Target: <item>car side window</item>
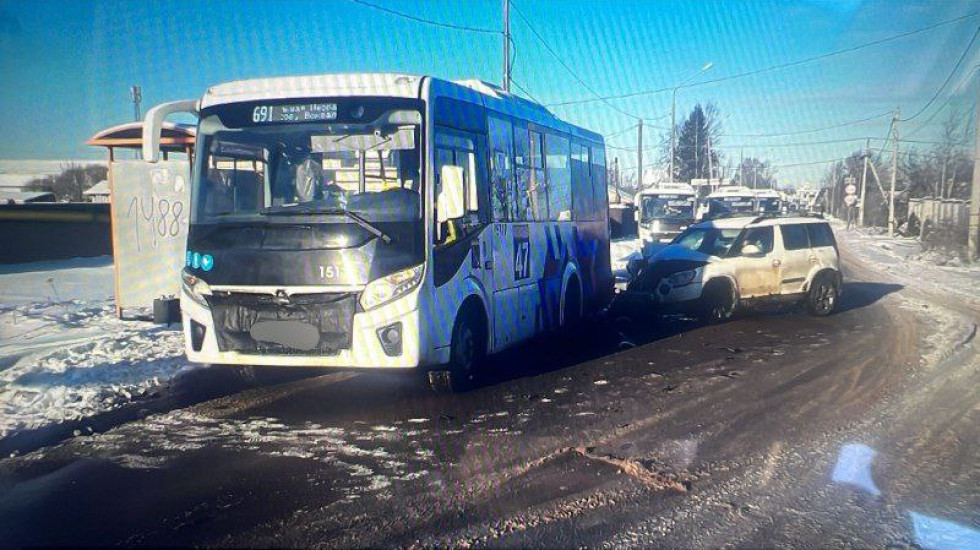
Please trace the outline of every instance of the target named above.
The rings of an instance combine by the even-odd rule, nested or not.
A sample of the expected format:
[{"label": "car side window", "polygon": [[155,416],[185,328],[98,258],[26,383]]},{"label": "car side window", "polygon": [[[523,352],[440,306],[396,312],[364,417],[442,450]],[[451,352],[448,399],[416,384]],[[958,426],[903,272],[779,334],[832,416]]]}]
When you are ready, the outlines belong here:
[{"label": "car side window", "polygon": [[770,225],[766,227],[757,227],[746,230],[741,246],[743,250],[748,245],[754,245],[760,249],[762,256],[773,252],[774,234],[773,229]]},{"label": "car side window", "polygon": [[806,227],[810,242],[812,247],[836,247],[835,239],[832,231],[828,224],[824,223],[812,223],[805,226]]},{"label": "car side window", "polygon": [[809,247],[809,240],[806,227],[802,224],[790,224],[780,226],[781,234],[782,235],[784,248],[788,251],[805,249]]}]

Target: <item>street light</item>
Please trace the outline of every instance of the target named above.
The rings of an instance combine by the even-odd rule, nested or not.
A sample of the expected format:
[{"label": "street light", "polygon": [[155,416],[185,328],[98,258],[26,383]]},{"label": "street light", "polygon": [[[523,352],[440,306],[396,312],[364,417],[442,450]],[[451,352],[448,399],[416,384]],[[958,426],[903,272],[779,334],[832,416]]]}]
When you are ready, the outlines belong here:
[{"label": "street light", "polygon": [[671,122],[670,160],[670,170],[669,175],[672,182],[674,179],[675,138],[676,128],[676,93],[678,89],[683,87],[699,75],[709,70],[713,67],[713,62],[708,62],[698,71],[680,83],[672,89]]}]

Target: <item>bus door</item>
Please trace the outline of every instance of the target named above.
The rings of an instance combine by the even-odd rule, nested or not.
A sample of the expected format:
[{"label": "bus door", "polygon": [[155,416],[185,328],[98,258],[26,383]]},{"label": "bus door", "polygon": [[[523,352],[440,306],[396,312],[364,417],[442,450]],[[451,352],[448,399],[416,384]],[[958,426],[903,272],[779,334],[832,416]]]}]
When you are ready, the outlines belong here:
[{"label": "bus door", "polygon": [[527,190],[527,165],[528,133],[526,126],[516,127],[509,117],[492,113],[488,116],[490,172],[490,192],[492,228],[488,233],[492,243],[493,257],[492,283],[494,308],[494,351],[508,347],[533,335],[535,313],[529,288],[520,288],[531,282],[531,234]]}]

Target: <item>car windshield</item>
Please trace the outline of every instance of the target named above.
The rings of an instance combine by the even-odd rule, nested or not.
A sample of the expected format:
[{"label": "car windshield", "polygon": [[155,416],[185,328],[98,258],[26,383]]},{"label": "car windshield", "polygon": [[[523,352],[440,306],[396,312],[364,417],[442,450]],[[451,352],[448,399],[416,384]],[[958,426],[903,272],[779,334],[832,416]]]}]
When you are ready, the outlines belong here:
[{"label": "car windshield", "polygon": [[[421,192],[418,113],[414,111],[394,111],[385,114],[376,122],[363,124],[281,124],[231,129],[220,127],[203,138],[203,154],[196,189],[194,223],[217,223],[267,219],[271,216],[342,214],[351,211],[375,222],[410,221],[421,217]],[[202,129],[220,125],[219,121],[204,119]]]},{"label": "car windshield", "polygon": [[676,238],[671,244],[706,254],[720,257],[726,255],[741,232],[741,229],[721,229],[713,227],[705,227],[703,228],[690,228]]},{"label": "car windshield", "polygon": [[648,222],[657,219],[679,220],[692,219],[694,216],[694,202],[692,198],[684,195],[647,195],[642,197],[641,206],[641,222]]}]

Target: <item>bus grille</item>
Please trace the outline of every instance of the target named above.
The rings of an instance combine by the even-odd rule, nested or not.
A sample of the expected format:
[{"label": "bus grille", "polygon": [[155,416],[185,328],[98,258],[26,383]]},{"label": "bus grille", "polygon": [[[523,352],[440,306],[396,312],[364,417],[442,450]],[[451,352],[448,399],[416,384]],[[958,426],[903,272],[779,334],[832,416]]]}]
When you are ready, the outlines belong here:
[{"label": "bus grille", "polygon": [[[215,335],[220,350],[265,355],[333,355],[351,347],[354,314],[357,302],[357,295],[352,293],[308,294],[291,296],[287,300],[267,294],[233,293],[214,293],[208,300],[215,326]],[[257,331],[252,328],[274,326],[278,324],[285,327],[286,337],[280,339],[259,335],[271,331]],[[307,344],[298,345],[292,344],[296,339],[294,333],[300,332],[310,337],[299,339],[306,340]]]}]

